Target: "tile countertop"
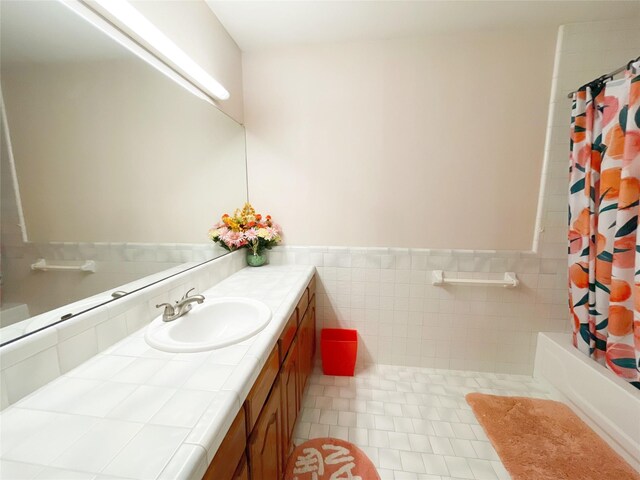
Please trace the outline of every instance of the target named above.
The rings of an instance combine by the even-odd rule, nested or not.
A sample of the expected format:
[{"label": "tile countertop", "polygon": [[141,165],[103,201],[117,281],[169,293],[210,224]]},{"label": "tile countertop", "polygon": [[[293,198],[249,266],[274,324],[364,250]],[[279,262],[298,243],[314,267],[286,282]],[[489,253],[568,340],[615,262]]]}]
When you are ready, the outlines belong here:
[{"label": "tile countertop", "polygon": [[206,297],[245,296],[263,301],[272,309],[273,317],[265,329],[246,341],[217,350],[198,353],[167,353],[149,347],[144,340],[144,328],[18,402],[0,413],[0,477],[8,479],[92,479],[96,480],[135,479],[201,479],[218,448],[315,270],[309,266],[265,266],[258,268],[245,268],[204,292]]}]

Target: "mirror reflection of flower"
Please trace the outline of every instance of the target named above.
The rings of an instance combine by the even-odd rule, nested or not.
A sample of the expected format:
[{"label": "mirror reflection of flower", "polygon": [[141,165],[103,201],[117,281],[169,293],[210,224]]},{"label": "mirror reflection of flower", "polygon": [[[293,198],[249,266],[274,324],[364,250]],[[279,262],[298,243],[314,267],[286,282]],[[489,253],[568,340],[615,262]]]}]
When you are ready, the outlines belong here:
[{"label": "mirror reflection of flower", "polygon": [[251,204],[247,202],[242,209],[236,209],[233,215],[224,214],[219,222],[210,229],[208,233],[210,239],[227,250],[232,251],[243,248],[251,249],[255,255],[265,249],[269,249],[281,242],[281,228],[277,223],[273,222],[270,215],[263,216],[255,211]]}]

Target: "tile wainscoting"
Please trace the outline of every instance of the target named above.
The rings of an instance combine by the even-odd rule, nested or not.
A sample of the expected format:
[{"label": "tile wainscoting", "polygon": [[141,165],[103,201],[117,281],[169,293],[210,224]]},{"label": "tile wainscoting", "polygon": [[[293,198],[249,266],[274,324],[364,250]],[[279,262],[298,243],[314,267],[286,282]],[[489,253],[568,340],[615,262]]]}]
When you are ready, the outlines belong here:
[{"label": "tile wainscoting", "polygon": [[43,330],[18,340],[0,349],[0,410],[12,404],[81,364],[144,326],[160,314],[156,304],[177,300],[192,287],[201,292],[215,285],[246,266],[246,261],[242,251],[223,256],[153,285]]},{"label": "tile wainscoting", "polygon": [[[212,243],[194,244],[170,244],[83,242],[52,242],[48,243],[20,242],[13,245],[2,244],[3,302],[23,304],[28,305],[30,317],[99,293],[117,289],[130,291],[166,277],[176,271],[180,271],[226,253],[222,248]],[[55,264],[68,265],[91,260],[96,263],[96,273],[88,274],[50,271],[45,273],[31,270],[31,265],[41,258]],[[8,326],[11,321],[1,320],[0,326]]]},{"label": "tile wainscoting", "polygon": [[[360,332],[359,364],[387,364],[528,374],[532,372],[537,331],[567,331],[565,286],[566,280],[564,263],[555,259],[543,259],[532,253],[472,252],[432,250],[335,248],[329,247],[278,247],[269,254],[271,264],[303,264],[316,266],[318,273],[318,328],[355,328]],[[432,270],[443,269],[448,277],[500,279],[505,271],[516,271],[520,282],[519,288],[472,286],[433,286],[431,280]]]}]

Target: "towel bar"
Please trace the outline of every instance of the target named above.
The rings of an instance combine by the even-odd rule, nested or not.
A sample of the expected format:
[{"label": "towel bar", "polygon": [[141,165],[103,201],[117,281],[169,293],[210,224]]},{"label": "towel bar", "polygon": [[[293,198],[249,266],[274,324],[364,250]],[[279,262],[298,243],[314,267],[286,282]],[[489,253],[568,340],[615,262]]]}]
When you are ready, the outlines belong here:
[{"label": "towel bar", "polygon": [[501,286],[507,288],[516,288],[519,284],[519,280],[514,272],[506,272],[504,275],[504,279],[500,280],[480,279],[469,279],[449,278],[445,278],[443,270],[434,270],[432,273],[432,284],[440,286],[447,285],[466,285],[489,286]]},{"label": "towel bar", "polygon": [[44,258],[41,258],[31,265],[31,270],[48,271],[79,271],[92,273],[96,273],[96,265],[95,261],[91,260],[86,261],[80,265],[54,265],[48,264]]}]

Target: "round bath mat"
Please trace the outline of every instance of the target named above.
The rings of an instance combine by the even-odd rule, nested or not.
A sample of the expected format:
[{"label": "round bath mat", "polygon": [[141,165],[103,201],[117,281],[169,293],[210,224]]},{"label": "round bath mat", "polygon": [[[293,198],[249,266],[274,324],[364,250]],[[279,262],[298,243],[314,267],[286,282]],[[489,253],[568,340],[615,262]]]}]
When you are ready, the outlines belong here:
[{"label": "round bath mat", "polygon": [[365,453],[349,442],[334,438],[316,438],[303,443],[294,449],[288,460],[286,469],[285,480],[340,480],[344,479],[361,480],[380,480],[377,470]]}]

